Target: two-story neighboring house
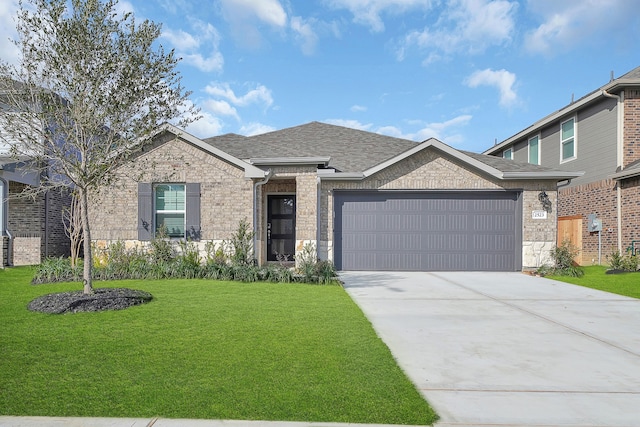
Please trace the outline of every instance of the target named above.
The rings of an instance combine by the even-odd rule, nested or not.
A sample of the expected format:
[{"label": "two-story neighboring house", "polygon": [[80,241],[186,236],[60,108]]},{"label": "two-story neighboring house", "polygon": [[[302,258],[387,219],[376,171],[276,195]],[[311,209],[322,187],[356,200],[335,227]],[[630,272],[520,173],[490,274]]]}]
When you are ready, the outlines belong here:
[{"label": "two-story neighboring house", "polygon": [[569,171],[585,171],[583,176],[558,184],[558,242],[568,239],[581,250],[578,260],[580,264],[606,263],[606,256],[616,249],[622,252],[631,247],[636,248],[640,247],[640,66],[616,79],[612,79],[605,85],[540,120],[509,138],[485,151],[483,153]]},{"label": "two-story neighboring house", "polygon": [[[40,172],[30,166],[30,159],[26,157],[15,158],[9,150],[12,139],[0,127],[0,268],[9,265],[26,265],[39,264],[45,257],[68,255],[70,242],[66,234],[63,219],[63,209],[70,204],[69,192],[65,190],[52,190],[29,197],[15,197],[26,188],[40,186]],[[7,106],[0,101],[0,113],[5,115],[8,111]]]}]

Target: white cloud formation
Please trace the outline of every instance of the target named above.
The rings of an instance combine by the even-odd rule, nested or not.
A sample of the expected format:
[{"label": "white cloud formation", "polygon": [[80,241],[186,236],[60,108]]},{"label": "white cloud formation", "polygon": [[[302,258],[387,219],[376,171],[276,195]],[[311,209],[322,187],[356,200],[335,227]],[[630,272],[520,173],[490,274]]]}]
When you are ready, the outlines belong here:
[{"label": "white cloud formation", "polygon": [[393,137],[422,142],[432,137],[449,144],[457,144],[463,141],[464,139],[460,132],[460,128],[465,127],[472,119],[472,115],[461,115],[444,122],[439,122],[427,123],[423,121],[415,120],[410,123],[413,127],[418,125],[419,129],[413,132],[405,132],[401,129],[395,126],[382,126],[376,127],[371,124],[363,124],[356,120],[335,119],[325,120],[326,123],[372,132]]},{"label": "white cloud formation", "polygon": [[442,54],[449,55],[460,51],[475,54],[485,51],[489,46],[506,44],[510,41],[515,29],[515,15],[518,5],[517,1],[501,0],[449,0],[443,13],[432,27],[428,27],[421,31],[411,31],[405,37],[397,51],[397,56],[399,60],[405,59],[406,51],[414,47],[424,50],[432,50],[423,64],[427,65],[442,59]]},{"label": "white cloud formation", "polygon": [[370,131],[372,124],[363,124],[356,120],[340,119],[328,119],[323,122],[330,124],[346,127],[359,130]]},{"label": "white cloud formation", "polygon": [[219,135],[222,131],[224,125],[223,121],[219,118],[206,111],[201,111],[201,118],[187,126],[186,131],[199,138],[206,138]]},{"label": "white cloud formation", "polygon": [[262,124],[253,122],[255,123],[250,123],[241,127],[239,132],[243,135],[248,136],[252,136],[266,133],[271,132],[277,130],[269,125]]},{"label": "white cloud formation", "polygon": [[240,44],[251,49],[257,49],[262,45],[263,39],[260,30],[261,24],[266,24],[272,28],[279,29],[286,29],[288,18],[287,14],[279,0],[220,0],[220,4],[223,16],[230,25],[233,38]]},{"label": "white cloud formation", "polygon": [[367,107],[359,105],[353,105],[350,109],[350,111],[355,112],[362,112],[367,111]]},{"label": "white cloud formation", "polygon": [[233,117],[238,120],[240,120],[237,110],[226,101],[222,100],[209,99],[202,102],[202,107],[212,114],[216,115],[229,116]]},{"label": "white cloud formation", "polygon": [[[194,35],[183,30],[178,30],[166,29],[161,33],[161,38],[165,39],[174,46],[179,56],[182,57],[184,62],[191,65],[204,72],[218,72],[222,71],[224,64],[224,59],[219,49],[220,36],[214,25],[197,20],[192,20],[192,26],[194,30]],[[202,50],[205,50],[204,55]]]},{"label": "white cloud formation", "polygon": [[235,93],[228,83],[221,83],[215,82],[205,86],[205,92],[217,98],[223,98],[227,100],[235,106],[244,107],[254,104],[261,104],[268,108],[273,104],[273,98],[270,90],[263,85],[257,85],[255,88],[248,91],[244,95],[238,96]]},{"label": "white cloud formation", "polygon": [[625,0],[565,0],[561,1],[549,0],[539,0],[528,3],[528,10],[536,15],[542,16],[543,22],[536,28],[525,35],[525,47],[529,52],[547,54],[563,51],[579,43],[584,43],[588,38],[598,34],[604,34],[609,41],[622,31],[628,34],[629,26],[638,26],[637,4],[633,1]]},{"label": "white cloud formation", "polygon": [[291,17],[291,29],[293,30],[295,39],[297,40],[301,47],[302,51],[305,55],[311,55],[315,50],[316,45],[318,41],[318,36],[312,26],[312,20],[307,20],[297,16]]},{"label": "white cloud formation", "polygon": [[368,26],[375,32],[379,32],[384,31],[385,27],[381,15],[384,13],[393,13],[398,14],[403,13],[409,10],[418,8],[427,9],[431,7],[432,0],[328,0],[325,2],[332,7],[338,9],[347,9],[352,13],[354,22]]},{"label": "white cloud formation", "polygon": [[504,107],[514,106],[518,100],[514,87],[516,80],[516,76],[515,74],[503,69],[499,70],[486,69],[482,70],[476,71],[465,79],[465,84],[471,88],[475,88],[482,85],[487,86],[494,86],[499,90],[500,96],[500,105]]},{"label": "white cloud formation", "polygon": [[15,27],[15,20],[18,8],[18,0],[6,0],[1,2],[0,3],[0,52],[2,52],[2,59],[12,65],[17,65],[19,58],[19,51],[15,45],[11,41],[17,39],[17,33]]},{"label": "white cloud formation", "polygon": [[278,0],[221,0],[221,5],[225,11],[232,20],[241,19],[243,20],[252,17],[254,17],[263,22],[276,27],[285,27],[287,20],[287,15],[282,6]]}]

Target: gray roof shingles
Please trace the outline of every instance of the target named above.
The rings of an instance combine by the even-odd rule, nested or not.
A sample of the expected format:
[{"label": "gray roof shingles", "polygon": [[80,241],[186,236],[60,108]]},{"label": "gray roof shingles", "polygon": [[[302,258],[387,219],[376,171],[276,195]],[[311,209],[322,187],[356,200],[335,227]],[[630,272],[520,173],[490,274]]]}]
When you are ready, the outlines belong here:
[{"label": "gray roof shingles", "polygon": [[[331,157],[329,166],[340,172],[362,172],[415,147],[418,143],[412,141],[344,127],[317,122],[312,122],[307,124],[249,137],[233,134],[229,134],[208,138],[203,141],[235,157],[245,160],[255,158]],[[493,156],[461,151],[465,155],[503,172],[548,172],[554,169],[514,161]]]}]

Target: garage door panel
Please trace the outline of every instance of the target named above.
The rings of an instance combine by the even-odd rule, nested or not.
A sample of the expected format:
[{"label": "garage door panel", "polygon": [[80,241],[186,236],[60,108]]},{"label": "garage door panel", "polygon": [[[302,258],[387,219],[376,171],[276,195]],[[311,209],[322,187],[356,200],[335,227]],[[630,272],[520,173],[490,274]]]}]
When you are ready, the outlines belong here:
[{"label": "garage door panel", "polygon": [[521,269],[521,205],[519,194],[515,192],[462,192],[458,193],[436,192],[336,192],[334,201],[335,211],[334,235],[335,249],[334,261],[339,269],[352,270],[413,270],[422,271],[469,270],[513,271]]}]

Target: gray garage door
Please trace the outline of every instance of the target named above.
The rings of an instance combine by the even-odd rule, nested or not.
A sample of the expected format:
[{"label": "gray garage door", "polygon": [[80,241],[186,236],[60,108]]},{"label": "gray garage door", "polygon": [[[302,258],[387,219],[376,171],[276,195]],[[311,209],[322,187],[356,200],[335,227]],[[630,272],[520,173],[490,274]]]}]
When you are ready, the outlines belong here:
[{"label": "gray garage door", "polygon": [[489,191],[467,192],[343,192],[335,191],[334,196],[335,221],[334,228],[334,260],[338,270],[421,271],[517,271],[521,269],[522,233],[521,198],[519,192]]}]

